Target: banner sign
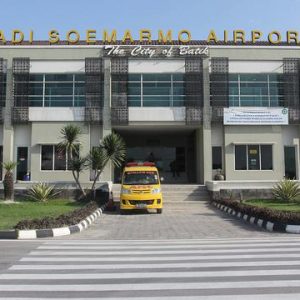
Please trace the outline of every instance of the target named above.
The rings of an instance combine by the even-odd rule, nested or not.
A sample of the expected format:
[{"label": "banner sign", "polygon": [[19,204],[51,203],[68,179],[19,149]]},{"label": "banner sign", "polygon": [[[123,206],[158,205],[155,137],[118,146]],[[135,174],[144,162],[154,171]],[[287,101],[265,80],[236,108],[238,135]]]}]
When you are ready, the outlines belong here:
[{"label": "banner sign", "polygon": [[224,108],[224,118],[223,116],[224,125],[288,125],[288,108],[273,108],[263,107],[259,108],[247,107],[233,107],[231,108]]},{"label": "banner sign", "polygon": [[142,57],[146,57],[150,58],[159,57],[169,57],[167,58],[173,57],[184,56],[182,57],[189,56],[208,56],[209,52],[208,51],[208,47],[199,47],[183,45],[179,46],[165,46],[159,47],[139,45],[135,46],[106,45],[104,47],[104,52],[106,56],[119,56]]},{"label": "banner sign", "polygon": [[[173,31],[172,29],[164,30],[160,29],[156,31],[149,29],[141,29],[136,31],[132,31],[128,29],[124,31],[120,31],[116,29],[109,30],[105,29],[101,30],[93,28],[94,29],[87,29],[81,32],[75,29],[71,29],[66,32],[59,31],[56,29],[50,29],[45,37],[48,39],[49,44],[59,44],[64,41],[72,45],[80,45],[84,43],[88,45],[95,45],[99,43],[115,45],[120,43],[124,45],[135,45],[137,41],[142,44],[146,43],[151,44],[153,40],[157,45],[172,44],[177,41],[180,44],[188,44],[193,41],[192,33],[187,29],[182,29],[178,31]],[[264,32],[260,30],[256,30],[246,31],[242,29],[236,29],[231,31],[225,30],[218,32],[211,29],[205,37],[206,43],[214,45],[219,43],[233,45],[231,44],[254,45],[258,42],[263,42],[267,41],[270,45],[275,45],[284,43],[298,46],[300,41],[299,32],[294,30],[288,30],[284,32],[273,30],[269,32]],[[14,29],[10,31],[4,31],[0,26],[0,46],[9,43],[16,45],[20,45],[26,42],[33,44],[36,40],[34,30],[25,31],[18,29]],[[196,40],[200,39],[197,36]]]}]

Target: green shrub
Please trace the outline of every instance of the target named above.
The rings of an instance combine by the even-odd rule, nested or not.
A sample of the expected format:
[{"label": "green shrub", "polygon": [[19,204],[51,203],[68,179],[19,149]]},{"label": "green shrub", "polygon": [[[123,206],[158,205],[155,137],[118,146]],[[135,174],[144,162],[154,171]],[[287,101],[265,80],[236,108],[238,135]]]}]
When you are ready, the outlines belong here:
[{"label": "green shrub", "polygon": [[54,186],[50,186],[45,183],[38,183],[34,185],[29,189],[28,194],[31,199],[41,202],[45,202],[48,200],[53,198],[58,195],[58,192],[54,192]]},{"label": "green shrub", "polygon": [[300,188],[298,182],[286,179],[283,179],[282,181],[278,183],[273,187],[272,192],[275,198],[276,199],[281,200],[287,202],[294,202],[300,195]]}]

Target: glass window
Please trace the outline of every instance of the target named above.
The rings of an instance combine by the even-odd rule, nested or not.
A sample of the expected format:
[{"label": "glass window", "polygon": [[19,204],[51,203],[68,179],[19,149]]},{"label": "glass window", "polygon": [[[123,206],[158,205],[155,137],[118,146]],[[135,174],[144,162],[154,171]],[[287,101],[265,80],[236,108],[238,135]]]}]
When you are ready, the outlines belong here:
[{"label": "glass window", "polygon": [[268,107],[273,107],[284,106],[284,88],[283,83],[284,83],[282,74],[229,74],[229,106],[245,106]]},{"label": "glass window", "polygon": [[29,91],[29,105],[32,106],[60,107],[78,107],[85,106],[85,74],[30,74]]},{"label": "glass window", "polygon": [[[71,169],[70,164],[70,160],[64,149],[62,149],[56,145],[42,145],[41,154],[41,170],[64,170],[68,169],[69,170]],[[74,158],[79,156],[79,150],[80,152],[79,145],[73,151],[73,156]]]},{"label": "glass window", "polygon": [[41,151],[41,170],[52,170],[53,168],[53,146],[51,145],[42,145],[41,148],[42,148]]},{"label": "glass window", "polygon": [[272,145],[235,145],[235,170],[273,170],[273,162]]},{"label": "glass window", "polygon": [[0,75],[0,99],[1,101],[0,106],[3,107],[5,106],[6,92],[6,72],[4,75],[3,73],[1,77]]},{"label": "glass window", "polygon": [[[184,74],[171,74],[166,73],[162,74],[129,74],[128,79],[128,105],[130,106],[161,107],[177,106],[176,107],[184,106],[185,93],[184,84]],[[118,85],[119,83],[117,79],[112,81],[112,85]],[[112,88],[116,91],[116,86]]]},{"label": "glass window", "polygon": [[247,170],[247,158],[246,145],[236,145],[235,148],[235,169],[238,170]]},{"label": "glass window", "polygon": [[213,148],[212,146],[212,167],[214,170],[218,169],[222,169],[222,147],[218,146],[214,146]]},{"label": "glass window", "polygon": [[54,169],[57,170],[66,170],[66,154],[65,150],[60,148],[61,147],[55,146],[55,152]]},{"label": "glass window", "polygon": [[264,170],[272,170],[273,168],[273,160],[272,145],[261,145],[261,169]]},{"label": "glass window", "polygon": [[248,145],[248,169],[251,170],[258,170],[260,169],[259,152],[259,145]]}]

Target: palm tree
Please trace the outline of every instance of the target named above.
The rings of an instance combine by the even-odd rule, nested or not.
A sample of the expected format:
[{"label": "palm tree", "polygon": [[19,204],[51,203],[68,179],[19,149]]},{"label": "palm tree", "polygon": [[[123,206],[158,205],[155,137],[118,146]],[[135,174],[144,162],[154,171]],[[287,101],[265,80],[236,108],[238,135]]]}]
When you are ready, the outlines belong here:
[{"label": "palm tree", "polygon": [[126,152],[126,147],[125,143],[123,139],[120,135],[115,133],[111,133],[103,138],[103,139],[100,143],[99,147],[96,147],[90,151],[89,158],[88,156],[89,166],[96,172],[95,175],[92,187],[92,191],[96,190],[95,189],[96,183],[108,162],[110,161],[113,166],[120,167],[125,160]]},{"label": "palm tree", "polygon": [[14,196],[14,185],[13,170],[17,165],[17,163],[12,161],[9,161],[5,163],[2,163],[2,166],[5,170],[6,171],[3,182],[4,190],[4,196],[5,200],[13,200]]},{"label": "palm tree", "polygon": [[61,149],[65,150],[67,154],[72,161],[73,157],[73,154],[79,155],[79,148],[81,144],[78,138],[81,133],[81,130],[79,126],[70,124],[63,127],[60,132],[61,134],[62,142],[58,145]]},{"label": "palm tree", "polygon": [[81,184],[79,179],[80,175],[81,172],[87,168],[87,158],[83,158],[79,156],[77,157],[75,157],[70,161],[69,166],[71,168],[74,179],[76,183],[84,198],[86,197],[86,193]]},{"label": "palm tree", "polygon": [[81,144],[79,140],[79,135],[81,134],[81,130],[79,126],[70,124],[63,127],[60,132],[61,134],[62,142],[57,146],[62,150],[66,152],[68,159],[68,167],[72,170],[72,174],[77,186],[81,192],[84,197],[86,197],[86,194],[80,183],[79,177],[81,172],[86,168],[86,159],[79,156],[79,149]]}]

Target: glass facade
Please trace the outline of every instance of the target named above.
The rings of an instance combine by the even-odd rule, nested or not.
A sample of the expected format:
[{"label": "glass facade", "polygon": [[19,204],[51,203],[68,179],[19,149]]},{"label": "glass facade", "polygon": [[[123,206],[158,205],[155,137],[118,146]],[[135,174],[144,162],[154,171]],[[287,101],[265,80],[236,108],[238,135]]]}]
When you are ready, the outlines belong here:
[{"label": "glass facade", "polygon": [[29,106],[40,107],[80,107],[85,106],[85,74],[30,74],[29,91]]},{"label": "glass facade", "polygon": [[128,74],[128,106],[135,107],[177,107],[184,106],[185,93],[184,90],[184,74],[169,74],[166,73],[162,74]]},{"label": "glass facade", "polygon": [[6,74],[3,74],[0,78],[0,99],[1,99],[0,103],[0,107],[4,107],[5,106],[6,92]]},{"label": "glass facade", "polygon": [[229,74],[229,106],[245,106],[268,107],[273,107],[284,106],[284,95],[283,78],[283,74],[263,74],[259,73],[257,74]]}]

